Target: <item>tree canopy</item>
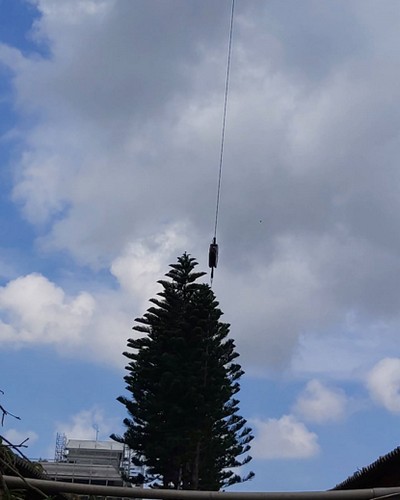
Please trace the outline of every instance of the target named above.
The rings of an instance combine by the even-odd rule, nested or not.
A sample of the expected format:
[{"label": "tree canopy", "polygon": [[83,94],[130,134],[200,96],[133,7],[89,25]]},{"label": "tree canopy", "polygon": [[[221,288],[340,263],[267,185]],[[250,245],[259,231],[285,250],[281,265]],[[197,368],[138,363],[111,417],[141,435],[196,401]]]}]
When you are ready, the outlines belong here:
[{"label": "tree canopy", "polygon": [[254,474],[250,473],[245,477],[241,477],[231,470],[249,462],[252,458],[247,454],[253,436],[244,418],[238,415],[239,401],[234,397],[240,390],[239,380],[243,373],[240,365],[234,361],[238,357],[233,339],[228,338],[229,324],[220,321],[222,314],[211,287],[196,281],[206,273],[193,271],[198,263],[185,252],[166,274],[167,280],[159,280],[162,289],[157,298],[150,299],[152,305],[142,317],[135,320],[134,331],[142,335],[128,340],[129,351],[123,353],[128,359],[127,374],[124,378],[129,397],[121,396],[117,399],[126,406],[129,417],[124,420],[126,430],[123,436],[111,436],[119,441],[127,444],[134,453],[134,463],[145,467],[145,480],[157,487],[184,489],[217,490],[251,478]]}]

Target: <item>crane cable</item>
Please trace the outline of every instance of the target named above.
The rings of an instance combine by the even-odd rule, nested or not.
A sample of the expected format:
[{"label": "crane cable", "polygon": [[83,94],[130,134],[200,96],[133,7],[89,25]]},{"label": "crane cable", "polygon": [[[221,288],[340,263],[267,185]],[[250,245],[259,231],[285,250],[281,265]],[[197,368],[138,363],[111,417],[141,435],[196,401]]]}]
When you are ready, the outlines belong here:
[{"label": "crane cable", "polygon": [[218,258],[217,232],[219,212],[221,186],[222,172],[224,153],[227,109],[229,89],[231,58],[232,41],[233,35],[234,14],[235,0],[232,0],[231,9],[230,23],[229,36],[228,51],[226,72],[224,100],[221,136],[221,141],[219,163],[218,183],[217,188],[216,209],[215,213],[214,234],[213,239],[209,251],[209,266],[211,269],[211,277],[210,282],[212,287],[214,270],[217,266]]}]

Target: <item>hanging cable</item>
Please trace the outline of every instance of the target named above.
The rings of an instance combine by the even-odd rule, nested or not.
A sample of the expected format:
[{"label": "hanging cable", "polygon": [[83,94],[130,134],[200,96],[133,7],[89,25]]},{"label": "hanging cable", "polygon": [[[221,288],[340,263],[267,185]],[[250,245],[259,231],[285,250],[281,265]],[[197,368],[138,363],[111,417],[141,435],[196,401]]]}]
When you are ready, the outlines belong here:
[{"label": "hanging cable", "polygon": [[209,266],[211,269],[211,287],[213,279],[214,270],[217,266],[218,260],[218,255],[217,232],[219,211],[221,187],[222,172],[224,153],[225,134],[226,126],[227,107],[228,101],[229,87],[231,56],[232,43],[235,0],[232,0],[230,22],[229,37],[225,87],[223,112],[221,136],[221,141],[219,163],[219,167],[217,191],[216,206],[214,229],[214,234],[212,242],[209,249]]}]

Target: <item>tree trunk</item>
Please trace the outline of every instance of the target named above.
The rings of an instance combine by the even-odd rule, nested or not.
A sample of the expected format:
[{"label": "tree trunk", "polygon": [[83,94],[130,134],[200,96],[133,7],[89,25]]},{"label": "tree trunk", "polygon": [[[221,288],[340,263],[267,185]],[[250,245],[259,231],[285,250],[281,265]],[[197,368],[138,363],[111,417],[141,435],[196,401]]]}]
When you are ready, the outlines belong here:
[{"label": "tree trunk", "polygon": [[200,457],[200,453],[201,439],[199,438],[196,445],[196,450],[192,468],[191,489],[196,490],[198,489],[199,481],[199,475]]}]

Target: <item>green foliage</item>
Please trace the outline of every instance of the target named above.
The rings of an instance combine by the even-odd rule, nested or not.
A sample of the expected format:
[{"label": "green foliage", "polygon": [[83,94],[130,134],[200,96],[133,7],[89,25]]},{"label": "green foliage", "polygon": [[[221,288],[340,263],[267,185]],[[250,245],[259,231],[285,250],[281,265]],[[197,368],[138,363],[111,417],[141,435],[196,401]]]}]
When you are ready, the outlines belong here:
[{"label": "green foliage", "polygon": [[228,338],[229,325],[220,321],[222,315],[212,290],[208,285],[195,282],[206,273],[193,271],[198,262],[185,253],[166,275],[170,279],[159,281],[163,288],[156,298],[151,299],[152,305],[142,318],[137,318],[133,329],[143,335],[128,341],[129,351],[123,353],[129,360],[125,380],[130,397],[118,397],[119,401],[126,406],[129,417],[124,420],[126,431],[124,435],[111,437],[127,444],[135,453],[134,464],[145,466],[146,480],[154,486],[189,489],[216,490],[252,478],[253,472],[243,479],[231,470],[249,462],[250,456],[239,459],[250,450],[249,444],[253,437],[243,418],[237,414],[239,401],[234,397],[240,389],[239,380],[244,371],[235,361],[238,356],[233,340]]}]

